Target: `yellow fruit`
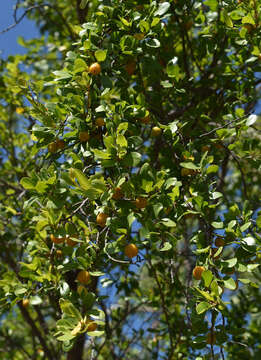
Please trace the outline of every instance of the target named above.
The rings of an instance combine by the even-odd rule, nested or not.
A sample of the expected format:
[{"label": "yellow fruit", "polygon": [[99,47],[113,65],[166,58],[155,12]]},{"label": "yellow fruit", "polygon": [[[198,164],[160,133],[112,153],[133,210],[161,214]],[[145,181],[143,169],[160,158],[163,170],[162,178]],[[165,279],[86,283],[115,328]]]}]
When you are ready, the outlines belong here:
[{"label": "yellow fruit", "polygon": [[85,284],[89,283],[91,277],[88,271],[84,270],[81,270],[78,274],[76,280],[77,278],[77,281],[83,284]]},{"label": "yellow fruit", "polygon": [[193,270],[193,276],[196,280],[200,280],[203,272],[205,271],[205,268],[202,266],[196,266]]},{"label": "yellow fruit", "polygon": [[95,321],[89,320],[87,323],[87,332],[92,332],[96,330],[97,328],[97,323],[93,322]]},{"label": "yellow fruit", "polygon": [[51,153],[55,153],[57,150],[57,143],[55,142],[50,142],[52,143],[48,144],[48,151]]},{"label": "yellow fruit", "polygon": [[30,302],[29,303],[29,299],[23,299],[22,301],[22,305],[24,308],[28,307]]},{"label": "yellow fruit", "polygon": [[101,68],[100,64],[96,62],[96,63],[91,64],[89,68],[89,72],[93,75],[97,75],[101,72]]},{"label": "yellow fruit", "polygon": [[147,199],[142,197],[139,197],[135,200],[135,204],[138,209],[141,209],[146,207],[147,205]]},{"label": "yellow fruit", "polygon": [[63,140],[59,139],[56,141],[56,145],[57,149],[61,150],[64,149],[65,145],[65,142]]},{"label": "yellow fruit", "polygon": [[51,241],[56,244],[60,244],[64,242],[65,240],[65,238],[63,237],[55,237],[52,233],[50,236]]},{"label": "yellow fruit", "polygon": [[162,131],[161,128],[160,128],[156,126],[152,128],[151,135],[155,137],[156,137],[160,136]]},{"label": "yellow fruit", "polygon": [[80,142],[85,142],[89,140],[90,138],[90,136],[88,132],[86,131],[81,132],[79,134],[79,138]]},{"label": "yellow fruit", "polygon": [[17,107],[16,109],[16,113],[19,114],[20,114],[24,113],[25,109],[22,107]]},{"label": "yellow fruit", "polygon": [[223,247],[225,244],[224,240],[220,237],[217,237],[215,240],[215,246],[219,247]]},{"label": "yellow fruit", "polygon": [[106,221],[108,217],[108,215],[104,213],[101,213],[97,215],[96,220],[97,224],[101,226],[102,227],[104,227],[106,225]]},{"label": "yellow fruit", "polygon": [[113,199],[116,200],[122,199],[124,195],[122,192],[120,187],[116,187],[114,190],[114,192],[112,196]]},{"label": "yellow fruit", "polygon": [[[70,237],[67,237],[66,240],[67,245],[72,247],[78,244],[78,242],[74,240]],[[77,236],[75,235],[72,236],[75,238],[77,238]]]},{"label": "yellow fruit", "polygon": [[214,332],[209,332],[207,335],[206,340],[207,344],[213,345],[214,343],[215,345],[216,340],[216,336]]},{"label": "yellow fruit", "polygon": [[138,249],[136,245],[132,243],[127,245],[126,245],[124,249],[124,252],[127,257],[131,259],[132,258],[136,256],[137,256],[138,252]]},{"label": "yellow fruit", "polygon": [[62,250],[58,249],[57,249],[55,253],[57,257],[62,257],[63,255]]},{"label": "yellow fruit", "polygon": [[96,119],[95,122],[96,126],[101,127],[105,125],[105,122],[103,118],[101,117],[100,117]]},{"label": "yellow fruit", "polygon": [[125,69],[126,71],[130,76],[134,74],[136,67],[136,62],[133,60],[129,61],[125,66]]},{"label": "yellow fruit", "polygon": [[147,116],[140,118],[140,120],[143,124],[147,124],[150,123],[150,115],[147,115]]}]

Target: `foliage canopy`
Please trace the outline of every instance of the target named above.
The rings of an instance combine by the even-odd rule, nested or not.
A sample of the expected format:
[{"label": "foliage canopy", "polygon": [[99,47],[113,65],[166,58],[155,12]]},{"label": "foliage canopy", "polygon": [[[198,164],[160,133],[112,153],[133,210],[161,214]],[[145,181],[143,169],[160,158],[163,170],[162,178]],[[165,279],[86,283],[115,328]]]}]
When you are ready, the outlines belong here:
[{"label": "foliage canopy", "polygon": [[26,0],[17,2],[14,19],[19,23],[18,11],[35,21],[41,32],[41,37],[26,41],[21,36],[18,41],[27,51],[25,55],[16,55],[0,61],[0,161],[0,231],[1,251],[0,307],[1,311],[0,348],[4,359],[92,360],[129,359],[256,359],[261,357],[261,300],[260,287],[261,229],[260,198],[261,165],[260,119],[257,113],[257,105],[260,97],[261,45],[261,2],[257,0],[205,0],[144,1],[88,0]]}]

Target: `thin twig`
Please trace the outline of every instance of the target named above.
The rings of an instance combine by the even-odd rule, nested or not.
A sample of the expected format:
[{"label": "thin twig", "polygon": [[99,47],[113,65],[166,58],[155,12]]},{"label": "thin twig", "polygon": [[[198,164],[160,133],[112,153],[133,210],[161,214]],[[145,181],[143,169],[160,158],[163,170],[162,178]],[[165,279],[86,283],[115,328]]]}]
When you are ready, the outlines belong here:
[{"label": "thin twig", "polygon": [[253,112],[254,111],[250,112],[242,117],[238,118],[235,119],[229,122],[224,125],[218,127],[206,133],[200,135],[199,138],[204,137],[202,136],[206,136],[218,130],[226,127],[233,123],[244,119],[253,113]]}]

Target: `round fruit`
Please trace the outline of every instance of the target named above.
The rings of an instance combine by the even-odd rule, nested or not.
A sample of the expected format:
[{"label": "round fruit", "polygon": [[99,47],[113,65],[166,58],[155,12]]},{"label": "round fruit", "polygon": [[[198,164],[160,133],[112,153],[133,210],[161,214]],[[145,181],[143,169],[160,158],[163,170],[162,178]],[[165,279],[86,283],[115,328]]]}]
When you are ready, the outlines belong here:
[{"label": "round fruit", "polygon": [[65,240],[65,238],[63,237],[55,237],[52,233],[50,236],[51,241],[56,244],[60,244],[64,242]]},{"label": "round fruit", "polygon": [[57,149],[61,150],[64,149],[65,145],[65,142],[63,140],[59,139],[56,141],[56,145]]},{"label": "round fruit", "polygon": [[142,197],[139,197],[135,200],[135,204],[138,209],[141,209],[146,207],[147,205],[147,199]]},{"label": "round fruit", "polygon": [[62,257],[63,255],[63,254],[62,250],[58,249],[57,249],[55,253],[57,257]]},{"label": "round fruit", "polygon": [[96,220],[97,224],[101,226],[102,227],[104,227],[106,225],[106,221],[108,217],[108,215],[104,213],[101,213],[97,215]]},{"label": "round fruit", "polygon": [[[76,245],[77,245],[78,242],[74,240],[70,237],[67,237],[66,240],[67,245],[72,247]],[[75,234],[73,237],[76,238],[77,238]]]},{"label": "round fruit", "polygon": [[93,75],[97,75],[101,72],[101,68],[100,64],[96,62],[96,63],[91,64],[89,68],[89,72]]},{"label": "round fruit", "polygon": [[193,276],[196,280],[200,280],[203,272],[205,271],[205,268],[202,266],[196,266],[193,270]]},{"label": "round fruit", "polygon": [[90,138],[90,136],[88,132],[86,131],[81,132],[79,134],[79,138],[80,142],[85,142],[89,140]]},{"label": "round fruit", "polygon": [[89,320],[87,323],[87,332],[92,332],[96,330],[97,328],[97,323],[93,322],[95,321]]},{"label": "round fruit", "polygon": [[57,146],[56,142],[50,142],[52,143],[48,144],[48,151],[51,153],[55,153],[57,150]]},{"label": "round fruit", "polygon": [[148,115],[142,118],[140,118],[140,121],[144,124],[148,124],[150,121],[150,115]]},{"label": "round fruit", "polygon": [[215,246],[219,247],[223,247],[225,244],[224,240],[220,237],[217,237],[215,240]]},{"label": "round fruit", "polygon": [[124,249],[124,252],[127,257],[131,259],[132,258],[136,256],[137,256],[138,252],[138,249],[136,245],[132,243],[127,245],[126,245]]},{"label": "round fruit", "polygon": [[216,341],[216,336],[214,332],[209,332],[207,335],[206,340],[207,344],[213,345]]},{"label": "round fruit", "polygon": [[155,137],[156,137],[160,136],[162,131],[159,127],[156,126],[152,128],[151,135]]},{"label": "round fruit", "polygon": [[105,122],[103,118],[101,117],[100,117],[96,119],[95,122],[96,126],[101,127],[105,125]]},{"label": "round fruit", "polygon": [[125,65],[125,69],[126,71],[130,76],[134,74],[136,67],[136,63],[133,59],[132,61],[130,61]]},{"label": "round fruit", "polygon": [[118,200],[123,198],[124,195],[123,194],[120,187],[116,187],[114,190],[114,193],[112,197],[114,200]]},{"label": "round fruit", "polygon": [[28,307],[30,302],[29,303],[29,299],[23,299],[22,301],[22,305],[24,308]]},{"label": "round fruit", "polygon": [[76,279],[77,279],[80,283],[85,284],[89,283],[91,277],[90,276],[89,272],[85,270],[81,270],[78,274]]}]

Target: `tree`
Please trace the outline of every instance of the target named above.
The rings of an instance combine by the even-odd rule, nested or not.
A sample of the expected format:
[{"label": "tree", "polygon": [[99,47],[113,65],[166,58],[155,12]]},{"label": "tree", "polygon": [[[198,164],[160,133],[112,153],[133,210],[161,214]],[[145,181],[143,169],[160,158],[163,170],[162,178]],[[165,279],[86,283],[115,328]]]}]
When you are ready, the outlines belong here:
[{"label": "tree", "polygon": [[1,278],[0,282],[1,308],[0,348],[4,359],[78,359],[247,359],[260,357],[260,314],[261,308],[260,279],[261,236],[260,193],[260,118],[257,114],[260,95],[261,47],[260,24],[261,2],[257,0],[149,1],[25,0],[17,3],[14,13],[15,26],[26,16],[35,21],[43,36],[27,41],[20,37],[17,41],[28,50],[25,55],[11,56],[0,63],[0,87],[2,98],[0,105],[1,148],[0,199]]}]

